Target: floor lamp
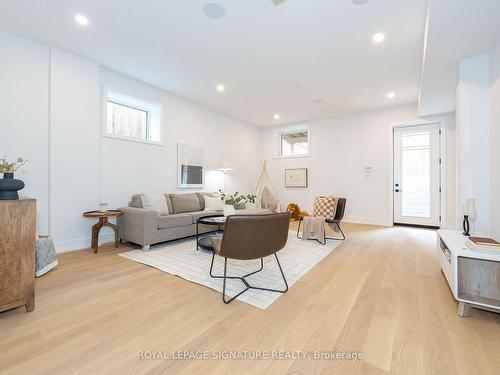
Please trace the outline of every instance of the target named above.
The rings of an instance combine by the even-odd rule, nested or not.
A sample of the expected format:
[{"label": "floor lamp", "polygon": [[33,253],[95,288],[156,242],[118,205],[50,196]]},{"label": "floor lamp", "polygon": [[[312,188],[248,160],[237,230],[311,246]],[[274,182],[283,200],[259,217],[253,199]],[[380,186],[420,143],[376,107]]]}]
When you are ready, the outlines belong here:
[{"label": "floor lamp", "polygon": [[224,174],[224,192],[226,195],[227,191],[226,180],[226,176],[228,172],[233,171],[233,168],[223,167],[224,168],[219,168],[216,170],[223,172]]}]

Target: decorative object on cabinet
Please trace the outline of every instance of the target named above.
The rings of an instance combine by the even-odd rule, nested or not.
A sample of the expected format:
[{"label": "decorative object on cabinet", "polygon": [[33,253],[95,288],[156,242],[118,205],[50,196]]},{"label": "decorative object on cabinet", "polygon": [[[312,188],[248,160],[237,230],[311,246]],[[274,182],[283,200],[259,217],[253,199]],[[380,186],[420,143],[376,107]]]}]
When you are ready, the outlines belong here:
[{"label": "decorative object on cabinet", "polygon": [[476,218],[475,199],[468,199],[465,201],[464,208],[463,233],[463,235],[468,236],[470,236],[471,222],[475,222]]},{"label": "decorative object on cabinet", "polygon": [[23,181],[14,178],[14,173],[22,166],[28,161],[19,157],[15,162],[10,162],[6,159],[6,155],[4,157],[0,159],[0,173],[3,173],[3,178],[0,179],[0,200],[15,200],[19,199],[18,191],[23,189],[25,185]]}]

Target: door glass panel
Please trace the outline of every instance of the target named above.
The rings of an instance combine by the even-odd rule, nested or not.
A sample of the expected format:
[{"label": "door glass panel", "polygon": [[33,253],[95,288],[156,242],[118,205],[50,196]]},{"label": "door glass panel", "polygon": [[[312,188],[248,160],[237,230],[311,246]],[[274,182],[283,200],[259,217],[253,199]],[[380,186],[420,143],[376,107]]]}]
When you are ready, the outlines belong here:
[{"label": "door glass panel", "polygon": [[430,158],[431,152],[430,131],[402,135],[402,215],[405,216],[426,218],[430,218],[431,214],[431,184],[430,177],[431,173]]}]

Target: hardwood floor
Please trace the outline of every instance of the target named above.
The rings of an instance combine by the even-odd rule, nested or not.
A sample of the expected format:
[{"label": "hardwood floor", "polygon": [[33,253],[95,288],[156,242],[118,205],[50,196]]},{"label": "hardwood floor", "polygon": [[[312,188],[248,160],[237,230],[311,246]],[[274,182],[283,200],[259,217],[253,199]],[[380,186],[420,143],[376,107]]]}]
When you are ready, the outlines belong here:
[{"label": "hardwood floor", "polygon": [[[219,294],[212,290],[117,256],[118,252],[130,250],[126,244],[117,249],[107,245],[95,256],[89,249],[60,255],[58,268],[36,281],[36,310],[29,314],[22,308],[0,313],[0,374],[177,374],[181,373],[270,374],[499,374],[500,365],[500,315],[473,309],[469,318],[459,318],[457,307],[435,257],[436,235],[434,231],[398,227],[388,228],[346,224],[347,240],[267,309],[263,311],[238,301],[224,306]],[[363,360],[190,360],[138,359],[139,352],[149,351],[185,351],[323,351],[363,352]]]}]

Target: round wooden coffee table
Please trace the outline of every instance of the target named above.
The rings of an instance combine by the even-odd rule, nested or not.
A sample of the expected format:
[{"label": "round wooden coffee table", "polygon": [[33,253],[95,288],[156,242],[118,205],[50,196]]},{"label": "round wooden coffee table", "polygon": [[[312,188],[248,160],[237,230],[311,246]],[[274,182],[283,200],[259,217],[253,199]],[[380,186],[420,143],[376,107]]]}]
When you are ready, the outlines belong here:
[{"label": "round wooden coffee table", "polygon": [[92,234],[91,247],[94,251],[94,255],[98,253],[98,238],[101,227],[109,227],[113,229],[115,234],[115,247],[118,247],[119,243],[119,231],[118,226],[108,221],[109,217],[117,217],[123,215],[123,211],[119,210],[108,210],[104,212],[98,211],[89,211],[82,213],[83,217],[90,218],[96,218],[100,221],[92,226]]}]

